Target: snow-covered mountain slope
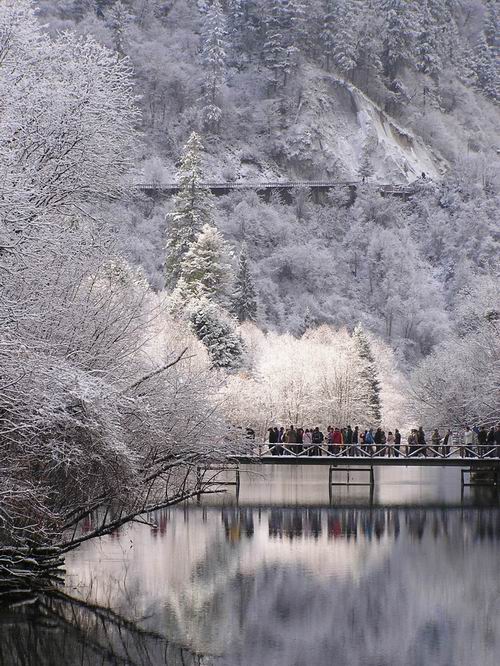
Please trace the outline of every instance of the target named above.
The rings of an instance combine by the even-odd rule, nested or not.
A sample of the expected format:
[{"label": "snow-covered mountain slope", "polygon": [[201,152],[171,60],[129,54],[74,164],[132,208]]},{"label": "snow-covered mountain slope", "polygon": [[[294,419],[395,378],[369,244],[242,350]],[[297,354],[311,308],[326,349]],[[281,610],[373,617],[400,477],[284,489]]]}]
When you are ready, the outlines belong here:
[{"label": "snow-covered mountain slope", "polygon": [[[495,2],[479,0],[469,7],[458,3],[432,3],[432,17],[420,12],[427,3],[372,0],[345,4],[351,15],[329,23],[322,0],[309,0],[306,13],[302,0],[227,0],[223,2],[120,0],[58,3],[54,0],[37,0],[41,19],[51,32],[69,29],[94,38],[129,58],[134,70],[142,134],[135,177],[142,182],[171,182],[177,178],[179,161],[189,135],[195,130],[202,138],[204,176],[211,181],[367,180],[367,184],[358,188],[356,202],[345,187],[313,202],[306,192],[296,192],[284,202],[278,194],[265,201],[252,191],[235,192],[215,202],[213,220],[236,253],[246,241],[259,298],[259,326],[299,334],[306,321],[351,327],[360,321],[409,360],[426,354],[452,331],[458,294],[483,276],[497,275],[500,113],[494,57],[498,50]],[[144,269],[153,287],[160,291],[164,285],[166,219],[172,200],[119,202],[110,213],[121,236],[123,253]],[[411,201],[381,196],[375,183],[410,183],[420,178],[421,186]],[[437,38],[424,45],[421,37],[430,24]]]},{"label": "snow-covered mountain slope", "polygon": [[312,166],[333,161],[333,170],[344,174],[349,178],[358,179],[363,155],[363,147],[368,144],[373,171],[373,180],[380,182],[410,182],[421,176],[422,172],[437,180],[445,172],[446,162],[419,137],[401,126],[355,86],[336,76],[317,71],[310,66],[304,73],[305,88],[295,118],[283,135],[283,141],[295,148],[298,162],[307,157]]}]

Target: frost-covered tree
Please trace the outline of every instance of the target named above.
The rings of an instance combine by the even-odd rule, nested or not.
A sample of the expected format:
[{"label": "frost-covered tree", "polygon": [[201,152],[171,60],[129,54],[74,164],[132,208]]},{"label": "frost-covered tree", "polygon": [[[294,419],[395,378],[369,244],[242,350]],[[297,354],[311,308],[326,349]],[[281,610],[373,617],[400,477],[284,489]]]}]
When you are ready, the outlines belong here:
[{"label": "frost-covered tree", "polygon": [[241,65],[245,58],[244,47],[246,32],[250,29],[246,19],[247,0],[228,0],[227,5],[227,14],[226,23],[227,39],[229,47],[228,57],[233,64]]},{"label": "frost-covered tree", "polygon": [[249,265],[248,251],[245,242],[241,248],[239,256],[233,295],[233,310],[239,322],[250,321],[255,321],[257,313],[257,300],[255,287]]},{"label": "frost-covered tree", "polygon": [[459,294],[456,316],[456,333],[435,348],[431,354],[421,361],[411,379],[414,414],[424,423],[434,427],[441,426],[463,427],[467,424],[491,426],[500,422],[500,308],[498,302],[498,287],[495,279],[490,275],[474,281],[472,285]]},{"label": "frost-covered tree", "polygon": [[382,59],[385,73],[390,79],[394,79],[400,71],[401,67],[413,60],[412,49],[415,28],[412,10],[412,3],[407,0],[379,0],[382,13],[384,17],[384,29]]},{"label": "frost-covered tree", "polygon": [[214,0],[203,15],[202,38],[202,44],[201,57],[205,73],[204,98],[203,116],[206,127],[213,130],[218,128],[222,115],[221,102],[221,89],[226,77],[227,55],[228,50],[226,21],[219,0]]},{"label": "frost-covered tree", "polygon": [[121,0],[117,0],[105,13],[106,22],[113,35],[113,41],[114,47],[118,53],[123,54],[125,50],[126,34],[128,27],[131,23],[134,17],[133,16]]},{"label": "frost-covered tree", "polygon": [[476,85],[489,97],[495,100],[500,99],[500,77],[498,63],[495,59],[493,54],[493,50],[489,45],[484,32],[481,32],[475,43],[472,53],[472,60],[471,67],[473,72]]},{"label": "frost-covered tree", "polygon": [[174,289],[181,274],[182,260],[204,225],[212,221],[213,196],[209,190],[202,185],[201,155],[202,146],[200,138],[197,134],[193,132],[186,143],[178,172],[179,186],[179,192],[175,197],[172,210],[167,217],[167,233],[165,267],[166,286],[170,289]]},{"label": "frost-covered tree", "polygon": [[[0,451],[2,482],[0,486],[0,549],[23,549],[35,558],[37,546],[60,545],[69,549],[88,538],[105,534],[144,511],[164,506],[194,492],[185,485],[188,466],[181,475],[163,462],[186,455],[186,441],[197,441],[197,452],[201,433],[195,424],[213,424],[214,403],[206,397],[216,391],[202,349],[196,378],[178,367],[187,345],[199,350],[196,339],[176,326],[166,316],[163,302],[152,293],[141,271],[130,267],[117,250],[108,202],[126,194],[122,184],[130,174],[136,142],[137,115],[130,68],[119,56],[91,39],[64,33],[51,38],[37,21],[32,4],[26,0],[7,0],[0,4],[0,97],[3,101],[0,122],[0,166],[2,177],[0,208]],[[84,536],[70,529],[91,511],[104,508],[99,526]],[[215,442],[225,431],[222,417],[207,441]],[[2,576],[9,559],[2,551]],[[111,505],[120,507],[119,515],[105,510]],[[16,571],[22,567],[22,558],[17,558]],[[193,429],[186,440],[186,428]]]},{"label": "frost-covered tree", "polygon": [[319,38],[322,56],[323,54],[326,69],[329,70],[333,51],[335,44],[335,33],[336,27],[335,14],[335,0],[323,0],[322,9],[322,21],[321,30],[319,34]]},{"label": "frost-covered tree", "polygon": [[307,17],[309,9],[308,3],[303,0],[289,0],[290,27],[292,40],[295,47],[301,51],[306,50],[309,45],[307,44],[308,34]]},{"label": "frost-covered tree", "polygon": [[485,24],[485,30],[484,30],[488,46],[490,47],[492,53],[493,59],[497,59],[500,54],[500,9],[497,0],[487,0]]},{"label": "frost-covered tree", "polygon": [[[255,424],[263,436],[268,427],[280,423],[293,423],[304,427],[357,424],[361,427],[368,427],[375,424],[369,391],[360,376],[363,365],[352,338],[345,329],[337,330],[329,326],[323,325],[319,327],[308,329],[300,340],[288,334],[278,335],[274,333],[262,334],[257,338],[252,333],[244,340],[252,349],[252,363],[251,372],[232,377],[224,391],[225,401],[233,419],[236,415]],[[390,351],[378,342],[373,340],[373,353],[380,368],[378,372],[384,401],[383,422],[392,428],[402,425],[405,413],[404,394],[406,390],[405,381]]]},{"label": "frost-covered tree", "polygon": [[224,239],[222,235],[215,227],[205,224],[182,260],[181,267],[182,293],[189,298],[203,298],[224,305],[228,302],[229,293],[234,281],[234,272],[232,266],[232,253],[228,244]]},{"label": "frost-covered tree", "polygon": [[371,147],[368,141],[365,141],[362,147],[358,170],[358,174],[363,180],[371,177],[374,173],[374,168],[371,155],[372,152]]},{"label": "frost-covered tree", "polygon": [[205,345],[213,367],[217,369],[234,370],[242,365],[244,347],[240,336],[237,331],[236,324],[224,309],[206,298],[200,298],[190,302],[188,309],[188,318],[191,328],[200,341]]},{"label": "frost-covered tree", "polygon": [[279,83],[285,85],[296,55],[297,49],[293,42],[292,24],[294,13],[289,0],[271,0],[267,9],[267,15],[265,19],[266,32],[262,52],[264,63],[273,73],[273,82],[276,87]]},{"label": "frost-covered tree", "polygon": [[424,0],[420,7],[419,25],[416,38],[416,45],[417,49],[416,60],[416,65],[418,70],[435,78],[438,76],[442,66],[439,55],[439,44],[440,36],[437,31],[439,26],[431,12],[429,0]]},{"label": "frost-covered tree", "polygon": [[339,0],[336,7],[335,16],[336,25],[334,45],[332,54],[333,62],[340,72],[348,77],[356,65],[357,47],[355,34],[356,20],[354,5],[346,0]]},{"label": "frost-covered tree", "polygon": [[359,365],[357,369],[360,384],[366,394],[366,400],[369,407],[370,425],[376,425],[380,424],[382,413],[381,408],[379,375],[368,337],[362,327],[358,323],[353,332],[352,337],[357,355]]}]

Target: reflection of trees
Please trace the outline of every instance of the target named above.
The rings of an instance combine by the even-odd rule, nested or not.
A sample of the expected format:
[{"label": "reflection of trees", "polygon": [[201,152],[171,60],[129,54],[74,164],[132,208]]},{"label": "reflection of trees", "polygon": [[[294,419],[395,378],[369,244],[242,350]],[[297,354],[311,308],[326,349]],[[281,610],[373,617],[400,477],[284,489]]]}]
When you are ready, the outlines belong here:
[{"label": "reflection of trees", "polygon": [[39,595],[36,603],[9,609],[0,614],[0,666],[69,666],[75,664],[82,666],[157,666],[161,664],[167,666],[199,666],[210,663],[206,658],[180,645],[169,642],[159,633],[147,630],[107,608],[91,604],[58,591]]}]

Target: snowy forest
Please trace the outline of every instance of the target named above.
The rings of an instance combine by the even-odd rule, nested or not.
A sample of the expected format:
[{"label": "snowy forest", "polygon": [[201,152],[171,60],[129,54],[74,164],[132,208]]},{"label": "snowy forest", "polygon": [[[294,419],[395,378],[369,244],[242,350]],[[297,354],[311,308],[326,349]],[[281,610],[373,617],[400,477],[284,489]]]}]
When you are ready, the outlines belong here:
[{"label": "snowy forest", "polygon": [[[106,511],[93,537],[152,509],[167,506],[196,492],[189,473],[200,460],[215,460],[246,444],[242,435],[249,426],[261,437],[269,426],[284,422],[392,427],[490,425],[500,422],[499,181],[500,137],[499,5],[496,0],[116,0],[0,0],[0,472],[0,541],[18,547],[30,540],[73,548],[80,538],[64,536],[91,510],[120,505],[119,513]],[[339,182],[318,198],[306,187],[267,196],[244,188],[216,197],[206,182],[309,181]],[[387,194],[381,185],[412,185],[409,195]],[[176,195],[161,194],[161,183],[177,183]],[[143,184],[158,185],[157,194],[144,193]]]}]

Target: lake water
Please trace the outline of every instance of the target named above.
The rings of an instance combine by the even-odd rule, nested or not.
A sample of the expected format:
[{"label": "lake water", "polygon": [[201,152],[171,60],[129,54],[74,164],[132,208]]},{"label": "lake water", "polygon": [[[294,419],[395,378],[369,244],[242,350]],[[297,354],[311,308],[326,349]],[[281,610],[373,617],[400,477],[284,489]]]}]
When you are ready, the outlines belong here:
[{"label": "lake water", "polygon": [[327,467],[285,467],[243,472],[238,497],[233,486],[224,495],[203,498],[201,503],[168,510],[151,517],[157,527],[135,524],[97,542],[88,543],[67,558],[67,600],[48,601],[4,617],[0,625],[0,664],[61,666],[109,664],[239,666],[495,666],[500,662],[500,509],[497,496],[490,488],[461,488],[459,469],[386,468],[378,471],[374,493],[367,486],[329,488]]}]

